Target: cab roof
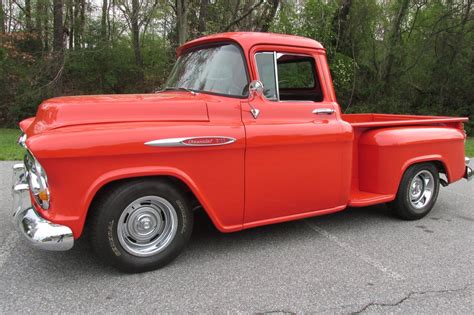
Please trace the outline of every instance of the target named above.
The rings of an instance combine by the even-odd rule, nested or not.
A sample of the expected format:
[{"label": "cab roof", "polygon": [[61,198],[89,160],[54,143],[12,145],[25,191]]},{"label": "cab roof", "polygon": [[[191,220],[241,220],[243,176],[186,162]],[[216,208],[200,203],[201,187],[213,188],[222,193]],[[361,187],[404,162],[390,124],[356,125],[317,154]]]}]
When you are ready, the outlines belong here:
[{"label": "cab roof", "polygon": [[319,49],[324,49],[324,47],[317,41],[307,38],[299,36],[273,33],[253,32],[228,32],[226,33],[221,33],[205,36],[188,42],[184,44],[177,49],[177,56],[179,56],[186,50],[190,48],[202,45],[214,43],[218,42],[233,41],[237,43],[246,51],[250,50],[251,47],[258,44],[269,45],[279,45],[283,44],[291,46]]}]

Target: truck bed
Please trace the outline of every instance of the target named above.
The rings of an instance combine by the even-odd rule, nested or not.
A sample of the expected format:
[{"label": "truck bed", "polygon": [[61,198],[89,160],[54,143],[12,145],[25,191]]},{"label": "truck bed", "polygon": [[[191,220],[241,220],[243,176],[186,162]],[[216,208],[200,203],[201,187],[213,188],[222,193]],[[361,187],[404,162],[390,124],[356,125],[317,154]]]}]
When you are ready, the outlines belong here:
[{"label": "truck bed", "polygon": [[352,183],[350,195],[349,206],[356,207],[362,207],[391,201],[395,198],[395,194],[380,194],[364,191],[359,190],[359,139],[363,133],[370,129],[387,127],[410,126],[421,126],[425,125],[442,126],[462,129],[460,124],[468,121],[468,118],[462,117],[425,116],[411,115],[381,114],[368,113],[366,114],[342,114],[342,119],[351,124],[354,128],[354,133],[355,137],[353,151],[353,158]]},{"label": "truck bed", "polygon": [[406,115],[368,113],[366,114],[342,114],[342,119],[349,123],[354,127],[384,127],[393,126],[416,125],[448,124],[467,122],[469,118],[465,117],[456,117],[434,116]]}]

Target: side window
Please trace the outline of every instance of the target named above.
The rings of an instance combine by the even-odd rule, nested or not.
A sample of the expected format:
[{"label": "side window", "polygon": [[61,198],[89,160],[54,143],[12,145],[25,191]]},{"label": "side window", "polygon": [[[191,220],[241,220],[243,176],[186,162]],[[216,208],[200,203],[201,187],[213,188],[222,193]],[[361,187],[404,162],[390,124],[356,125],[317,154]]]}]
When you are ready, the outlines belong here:
[{"label": "side window", "polygon": [[275,66],[274,56],[274,52],[263,52],[261,53],[257,53],[255,57],[257,65],[260,81],[264,84],[264,94],[267,99],[272,100],[278,100],[277,94]]},{"label": "side window", "polygon": [[313,60],[310,58],[296,58],[298,59],[287,58],[286,61],[283,55],[282,57],[278,59],[278,64],[279,89],[310,89],[315,87],[315,83],[314,79],[315,77],[314,68],[315,68]]},{"label": "side window", "polygon": [[[323,96],[318,78],[316,64],[314,58],[310,56],[302,55],[271,52],[256,53],[256,58],[259,77],[265,88],[265,97],[270,100],[287,101],[310,101],[319,102],[323,100]],[[277,68],[275,72],[275,63]]]}]

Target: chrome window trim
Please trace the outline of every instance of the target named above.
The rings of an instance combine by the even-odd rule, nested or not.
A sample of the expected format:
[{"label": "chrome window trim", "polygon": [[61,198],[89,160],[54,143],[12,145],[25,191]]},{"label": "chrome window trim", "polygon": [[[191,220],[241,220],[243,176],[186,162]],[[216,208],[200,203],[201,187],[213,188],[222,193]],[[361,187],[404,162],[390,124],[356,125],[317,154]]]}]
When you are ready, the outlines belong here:
[{"label": "chrome window trim", "polygon": [[273,55],[274,63],[274,72],[275,86],[277,98],[276,99],[272,98],[268,98],[264,95],[262,96],[266,99],[273,102],[277,102],[279,101],[278,82],[277,83],[278,77],[276,72],[277,70],[276,68],[275,51],[262,51],[260,52],[256,52],[253,57],[254,57],[255,66],[257,71],[258,78],[260,82],[263,82],[261,78],[260,79],[260,74],[258,70],[258,66],[257,55],[262,54]]},{"label": "chrome window trim", "polygon": [[280,101],[279,84],[278,68],[277,59],[277,52],[275,51],[273,52],[274,58],[274,69],[275,79],[276,91],[277,99],[278,103]]}]

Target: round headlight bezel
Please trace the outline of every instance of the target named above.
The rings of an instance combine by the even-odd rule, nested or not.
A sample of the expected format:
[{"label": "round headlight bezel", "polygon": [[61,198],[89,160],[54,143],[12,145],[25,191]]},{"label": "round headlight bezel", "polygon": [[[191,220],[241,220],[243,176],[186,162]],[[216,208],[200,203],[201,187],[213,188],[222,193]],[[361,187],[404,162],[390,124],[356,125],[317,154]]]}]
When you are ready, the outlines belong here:
[{"label": "round headlight bezel", "polygon": [[27,136],[26,134],[22,132],[22,133],[18,139],[18,143],[22,148],[26,148],[26,144]]},{"label": "round headlight bezel", "polygon": [[29,150],[25,155],[24,162],[27,174],[26,173],[30,189],[38,205],[40,205],[43,210],[48,210],[50,206],[50,194],[47,175],[44,169],[39,162]]}]

